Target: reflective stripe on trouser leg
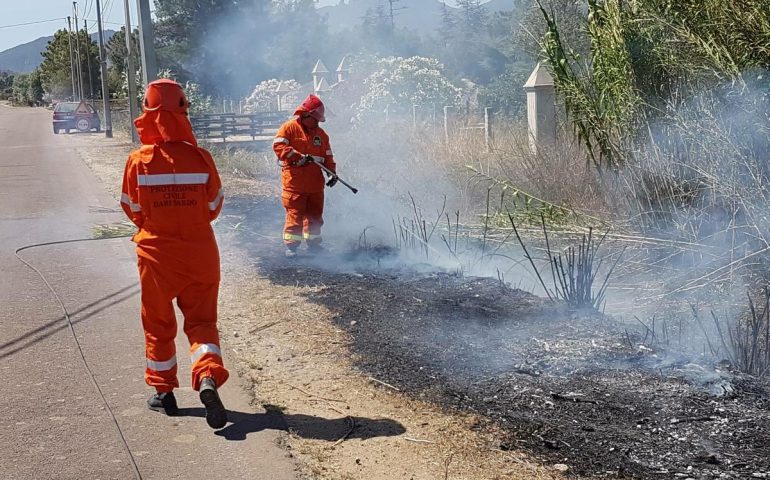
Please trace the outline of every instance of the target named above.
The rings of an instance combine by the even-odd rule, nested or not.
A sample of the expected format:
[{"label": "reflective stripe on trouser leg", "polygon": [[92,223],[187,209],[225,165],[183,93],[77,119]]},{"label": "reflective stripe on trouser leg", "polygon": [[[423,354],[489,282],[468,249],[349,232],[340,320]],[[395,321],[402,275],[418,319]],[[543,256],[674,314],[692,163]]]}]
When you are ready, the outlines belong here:
[{"label": "reflective stripe on trouser leg", "polygon": [[169,279],[162,275],[156,264],[139,257],[138,261],[141,289],[141,318],[145,336],[145,340],[147,367],[145,371],[145,380],[147,384],[154,387],[159,392],[168,392],[178,387],[175,342],[177,327],[175,314],[172,303],[173,294],[170,290]]},{"label": "reflective stripe on trouser leg", "polygon": [[229,374],[223,363],[217,327],[217,301],[219,282],[212,283],[193,283],[185,287],[177,298],[177,303],[184,316],[184,330],[191,346],[190,350],[191,362],[191,383],[194,390],[199,390],[201,380],[206,377],[212,377],[218,386],[222,386],[228,378]]},{"label": "reflective stripe on trouser leg", "polygon": [[288,243],[301,242],[303,239],[303,235],[300,235],[289,233],[284,232],[283,236],[283,240]]},{"label": "reflective stripe on trouser leg", "polygon": [[[169,392],[178,387],[177,372],[178,367],[175,355],[171,360],[160,361],[153,360],[149,358],[146,359],[147,367],[146,365],[145,377],[148,384],[155,386],[156,390],[161,393],[165,392]],[[169,378],[174,378],[172,383],[165,380]],[[159,383],[156,379],[161,379]]]},{"label": "reflective stripe on trouser leg", "polygon": [[305,211],[307,204],[307,196],[285,191],[282,194],[282,202],[286,211],[286,215],[283,236],[284,244],[290,247],[296,247],[302,242],[303,224],[305,216]]},{"label": "reflective stripe on trouser leg", "polygon": [[320,244],[322,240],[321,233],[321,228],[323,224],[324,196],[323,192],[308,194],[303,228],[304,237],[308,245]]}]

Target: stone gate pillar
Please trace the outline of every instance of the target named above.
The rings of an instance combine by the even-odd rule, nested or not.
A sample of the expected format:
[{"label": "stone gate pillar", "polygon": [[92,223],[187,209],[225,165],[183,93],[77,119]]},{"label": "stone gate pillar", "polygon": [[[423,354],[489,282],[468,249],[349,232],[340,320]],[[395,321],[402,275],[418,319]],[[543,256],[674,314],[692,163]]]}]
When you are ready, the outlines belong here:
[{"label": "stone gate pillar", "polygon": [[552,76],[542,64],[538,63],[528,80],[524,86],[527,96],[527,102],[529,141],[530,150],[533,154],[537,154],[540,148],[550,145],[554,145],[556,141],[556,110],[555,105],[556,97],[554,84]]}]

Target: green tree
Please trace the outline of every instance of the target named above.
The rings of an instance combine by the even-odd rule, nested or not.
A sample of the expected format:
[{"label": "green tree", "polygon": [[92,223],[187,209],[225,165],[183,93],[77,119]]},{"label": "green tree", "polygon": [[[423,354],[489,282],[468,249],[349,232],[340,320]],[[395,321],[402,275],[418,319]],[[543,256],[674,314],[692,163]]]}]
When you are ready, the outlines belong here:
[{"label": "green tree", "polygon": [[[46,50],[42,53],[43,60],[40,66],[42,80],[44,88],[52,97],[63,99],[73,98],[70,56],[70,45],[67,30],[59,30],[54,34],[54,38],[48,42]],[[74,35],[72,41],[74,49]]]},{"label": "green tree", "polygon": [[[105,46],[108,62],[108,88],[112,94],[122,98],[126,95],[125,91],[127,60],[127,53],[125,31],[125,27],[122,27],[119,31],[115,32]],[[136,78],[139,78],[141,74],[141,62],[138,31],[135,29],[132,33],[132,60],[134,65]]]},{"label": "green tree", "polygon": [[[43,60],[39,68],[43,88],[51,97],[59,99],[73,98],[70,56],[70,39],[66,30],[59,30],[55,34],[53,39],[48,42],[46,49],[42,54]],[[81,70],[83,82],[84,97],[90,97],[93,92],[93,97],[98,97],[101,91],[101,81],[97,45],[83,29],[79,33]],[[71,38],[74,56],[77,43],[74,33]],[[91,75],[89,77],[89,63]]]},{"label": "green tree", "polygon": [[533,64],[528,61],[517,61],[507,65],[504,73],[492,79],[490,83],[481,88],[480,97],[480,105],[495,108],[497,112],[510,117],[516,116],[520,116],[525,113],[526,101],[526,95],[523,86],[533,69]]},{"label": "green tree", "polygon": [[7,100],[11,99],[13,83],[14,81],[14,75],[9,72],[0,72],[0,100]]},{"label": "green tree", "polygon": [[503,73],[509,60],[501,50],[501,46],[510,43],[510,29],[498,28],[493,32],[500,37],[493,37],[491,33],[493,25],[485,6],[478,0],[458,0],[459,13],[455,13],[449,10],[447,6],[443,6],[440,26],[434,35],[437,39],[431,55],[440,59],[455,78],[467,78],[478,84],[488,84],[494,77]]},{"label": "green tree", "polygon": [[43,89],[40,75],[40,71],[36,69],[33,73],[17,75],[14,78],[11,90],[11,101],[17,105],[34,106],[43,104]]},{"label": "green tree", "polygon": [[27,98],[27,92],[29,91],[30,81],[30,74],[22,74],[14,76],[11,94],[11,100],[14,105],[28,105]]},{"label": "green tree", "polygon": [[[156,0],[156,33],[160,66],[178,72],[181,80],[194,80],[200,84],[208,94],[239,96],[246,94],[258,79],[273,75],[277,67],[267,63],[260,53],[271,39],[280,34],[293,20],[284,17],[274,24],[270,24],[269,7],[271,2],[264,0],[241,1],[235,0]],[[316,44],[308,43],[304,47],[310,51],[316,49]],[[291,58],[287,52],[284,62]]]},{"label": "green tree", "polygon": [[29,86],[27,90],[27,100],[30,104],[37,105],[42,105],[44,100],[44,91],[40,69],[35,69],[30,75],[29,82]]},{"label": "green tree", "polygon": [[461,11],[460,18],[460,24],[466,37],[473,37],[481,34],[487,24],[488,13],[485,7],[482,5],[480,0],[455,0]]},{"label": "green tree", "polygon": [[[278,78],[307,78],[316,61],[321,58],[326,58],[331,49],[328,41],[318,41],[329,37],[326,20],[319,15],[313,0],[275,0],[270,12],[273,19],[292,19],[284,22],[282,27],[272,38],[270,44],[263,49],[264,61],[268,64],[273,66]],[[251,88],[257,82],[252,82]]]},{"label": "green tree", "polygon": [[437,32],[441,47],[445,50],[449,48],[458,34],[458,20],[447,6],[445,1],[442,1],[441,22]]}]

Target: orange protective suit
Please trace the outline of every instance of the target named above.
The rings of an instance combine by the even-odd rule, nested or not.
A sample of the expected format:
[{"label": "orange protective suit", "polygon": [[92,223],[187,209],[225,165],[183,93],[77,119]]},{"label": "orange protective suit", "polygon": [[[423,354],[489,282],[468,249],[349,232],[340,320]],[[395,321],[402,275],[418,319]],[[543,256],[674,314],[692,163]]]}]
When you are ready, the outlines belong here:
[{"label": "orange protective suit", "polygon": [[172,302],[175,298],[184,316],[184,330],[191,344],[192,386],[197,391],[203,378],[212,376],[218,388],[224,384],[229,375],[223,364],[217,328],[217,301],[220,276],[220,264],[217,243],[210,222],[217,217],[222,207],[223,193],[219,175],[210,152],[198,147],[186,114],[187,104],[180,86],[171,80],[157,80],[148,86],[144,113],[134,121],[143,146],[130,154],[125,169],[121,202],[123,210],[139,229],[132,239],[136,243],[141,289],[141,317],[145,335],[147,366],[144,379],[159,392],[168,392],[178,387],[175,341],[177,324]]},{"label": "orange protective suit", "polygon": [[[273,142],[273,149],[281,164],[282,196],[283,207],[287,210],[283,236],[284,243],[290,248],[296,248],[304,238],[309,246],[318,245],[321,241],[321,228],[323,224],[324,192],[325,181],[323,173],[319,166],[312,162],[301,166],[296,165],[303,155],[311,155],[323,163],[326,167],[335,173],[336,167],[328,136],[322,128],[306,128],[302,123],[300,118],[294,118],[281,126]],[[304,107],[307,101],[294,114],[299,115],[308,111]],[[321,106],[320,118],[323,118],[323,107],[317,97],[312,96]]]}]

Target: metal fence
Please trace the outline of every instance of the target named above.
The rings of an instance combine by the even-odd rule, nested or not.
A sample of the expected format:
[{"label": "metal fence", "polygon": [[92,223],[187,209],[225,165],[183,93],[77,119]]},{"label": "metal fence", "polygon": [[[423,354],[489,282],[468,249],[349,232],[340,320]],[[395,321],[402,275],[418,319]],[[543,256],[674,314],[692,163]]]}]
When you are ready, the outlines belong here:
[{"label": "metal fence", "polygon": [[228,140],[255,140],[259,137],[272,136],[275,132],[289,117],[289,112],[259,112],[247,114],[227,113],[210,113],[190,118],[193,129],[198,138],[212,140],[218,139],[224,142]]}]

